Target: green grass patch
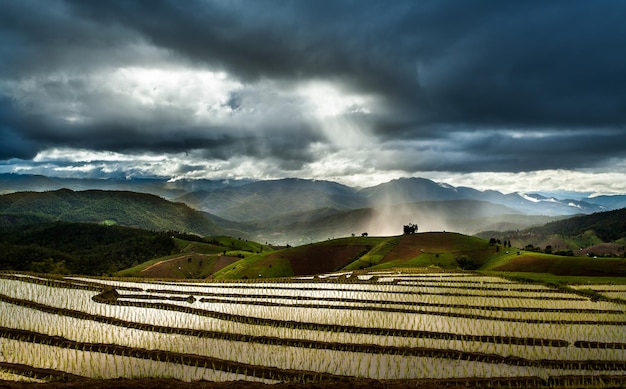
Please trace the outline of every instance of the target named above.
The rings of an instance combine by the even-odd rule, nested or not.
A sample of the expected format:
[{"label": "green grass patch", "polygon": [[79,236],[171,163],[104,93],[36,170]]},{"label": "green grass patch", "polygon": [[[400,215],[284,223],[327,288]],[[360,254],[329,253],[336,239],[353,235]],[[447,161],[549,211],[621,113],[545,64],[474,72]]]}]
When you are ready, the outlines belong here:
[{"label": "green grass patch", "polygon": [[217,254],[222,252],[228,249],[228,248],[209,243],[200,242],[194,241],[190,241],[178,238],[173,238],[176,245],[182,252],[189,253],[212,254]]},{"label": "green grass patch", "polygon": [[620,258],[597,258],[562,256],[533,252],[520,251],[519,256],[517,252],[506,255],[497,257],[487,262],[480,270],[486,270],[516,272],[545,273],[561,276],[606,277],[617,277],[626,274],[626,261]]},{"label": "green grass patch", "polygon": [[219,246],[223,246],[226,250],[234,250],[245,251],[255,253],[260,253],[264,252],[273,251],[273,250],[270,246],[253,241],[249,241],[244,239],[225,236],[212,236],[206,238],[207,243],[208,242]]},{"label": "green grass patch", "polygon": [[236,262],[222,269],[214,274],[215,279],[247,279],[270,278],[277,278],[289,276],[293,276],[294,273],[288,260],[283,258],[267,258],[268,253],[254,255]]},{"label": "green grass patch", "polygon": [[522,282],[530,281],[532,282],[548,284],[577,285],[610,284],[622,284],[626,285],[626,277],[622,276],[608,277],[576,276],[562,276],[546,273],[518,272],[505,272],[483,271],[477,271],[482,274],[502,277]]},{"label": "green grass patch", "polygon": [[[134,267],[117,272],[112,276],[117,277],[137,277],[139,278],[147,276],[153,278],[160,278],[201,279],[206,278],[212,275],[218,258],[216,255],[198,254],[178,254],[159,258],[142,263]],[[151,269],[147,269],[154,265],[158,265]]]},{"label": "green grass patch", "polygon": [[[385,256],[397,245],[400,240],[400,237],[392,237],[383,240],[368,252],[355,261],[351,263],[342,270],[355,270],[372,267],[378,265]],[[371,244],[374,239],[381,239],[379,238],[368,238],[368,240],[363,240],[363,243]]]},{"label": "green grass patch", "polygon": [[589,230],[579,235],[573,236],[568,237],[567,240],[577,247],[584,248],[603,243],[603,242],[596,234],[593,230]]},{"label": "green grass patch", "polygon": [[180,256],[180,254],[176,254],[168,256],[153,259],[139,264],[135,266],[119,271],[113,274],[114,277],[136,277],[140,276],[140,273],[148,267],[160,262],[174,258]]}]

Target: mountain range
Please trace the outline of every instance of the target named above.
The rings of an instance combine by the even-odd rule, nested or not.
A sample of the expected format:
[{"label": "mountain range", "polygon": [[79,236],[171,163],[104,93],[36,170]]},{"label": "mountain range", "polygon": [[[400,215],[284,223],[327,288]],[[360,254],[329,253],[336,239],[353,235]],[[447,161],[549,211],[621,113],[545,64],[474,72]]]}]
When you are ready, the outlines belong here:
[{"label": "mountain range", "polygon": [[[107,220],[123,225],[136,226],[153,230],[173,229],[205,235],[226,233],[232,235],[280,244],[297,244],[366,232],[372,235],[400,235],[404,224],[417,223],[420,231],[454,231],[471,234],[486,230],[518,229],[541,225],[570,216],[620,209],[626,206],[626,196],[603,196],[579,199],[561,199],[530,193],[503,193],[491,190],[481,191],[466,187],[456,187],[422,178],[402,178],[368,188],[354,188],[330,181],[295,179],[263,181],[221,181],[201,180],[172,182],[159,179],[121,180],[94,180],[64,179],[2,173],[0,177],[0,195],[0,222],[8,223],[18,215],[56,220],[103,222]],[[32,212],[54,202],[56,213]],[[102,213],[94,214],[94,209],[100,209]],[[19,191],[30,193],[8,194]]]}]

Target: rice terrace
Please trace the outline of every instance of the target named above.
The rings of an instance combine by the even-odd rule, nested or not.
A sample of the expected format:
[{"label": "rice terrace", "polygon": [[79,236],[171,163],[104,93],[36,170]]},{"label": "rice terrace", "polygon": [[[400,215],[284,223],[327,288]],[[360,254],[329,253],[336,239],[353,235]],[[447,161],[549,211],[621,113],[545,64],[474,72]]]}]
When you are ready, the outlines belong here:
[{"label": "rice terrace", "polygon": [[[397,237],[392,249],[386,239],[377,245],[380,263],[374,267],[276,278],[194,280],[46,275],[12,271],[0,272],[0,387],[29,387],[33,385],[113,387],[148,387],[152,386],[209,387],[221,382],[244,386],[274,384],[308,387],[468,387],[618,387],[626,385],[626,284],[600,278],[591,286],[578,281],[592,278],[570,277],[571,284],[549,282],[547,276],[525,279],[514,273],[465,271],[445,268],[446,253],[424,257],[445,262],[438,266],[412,266],[405,237]],[[397,259],[407,267],[384,267],[384,254],[398,249]],[[353,262],[353,266],[376,257],[371,251]],[[236,271],[229,263],[221,271]],[[413,241],[430,234],[413,234]],[[440,233],[458,240],[462,235]]]}]

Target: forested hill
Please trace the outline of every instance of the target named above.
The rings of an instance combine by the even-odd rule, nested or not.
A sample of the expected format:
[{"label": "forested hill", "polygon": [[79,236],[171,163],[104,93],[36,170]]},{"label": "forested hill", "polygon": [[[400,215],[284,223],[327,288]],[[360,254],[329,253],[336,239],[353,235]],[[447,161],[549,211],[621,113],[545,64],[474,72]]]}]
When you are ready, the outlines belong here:
[{"label": "forested hill", "polygon": [[221,234],[225,232],[214,224],[204,213],[197,211],[182,203],[173,203],[154,195],[123,191],[103,191],[99,190],[75,191],[64,189],[50,192],[20,192],[0,196],[0,226],[6,226],[46,221],[61,221],[118,225],[141,228],[146,230],[163,231],[172,230],[198,234],[203,236]]},{"label": "forested hill", "polygon": [[0,270],[16,270],[40,272],[99,275],[130,267],[154,258],[164,256],[178,251],[170,232],[153,232],[127,227],[77,223],[56,222],[43,224],[6,227],[0,227]]},{"label": "forested hill", "polygon": [[578,235],[591,230],[604,242],[610,242],[626,237],[626,208],[616,210],[575,217],[549,223],[541,227],[535,227],[528,230],[543,234],[556,234],[570,236]]}]

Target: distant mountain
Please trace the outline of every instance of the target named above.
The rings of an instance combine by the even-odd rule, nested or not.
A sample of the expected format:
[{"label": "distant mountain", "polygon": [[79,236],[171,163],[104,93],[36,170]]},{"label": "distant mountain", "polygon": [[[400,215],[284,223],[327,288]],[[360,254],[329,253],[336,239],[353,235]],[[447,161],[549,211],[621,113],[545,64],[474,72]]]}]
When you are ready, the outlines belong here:
[{"label": "distant mountain", "polygon": [[288,214],[257,222],[251,232],[256,240],[295,244],[301,244],[354,234],[359,235],[366,231],[370,236],[386,236],[403,234],[403,225],[410,223],[417,223],[420,231],[461,231],[470,234],[492,229],[518,229],[542,225],[555,219],[555,217],[522,214],[504,206],[482,201],[470,200],[452,200],[448,201],[431,201],[377,206],[352,210],[344,210],[326,209],[302,213]]},{"label": "distant mountain", "polygon": [[310,211],[327,208],[340,209],[355,209],[365,206],[366,202],[355,189],[333,182],[325,181],[294,179],[283,179],[270,181],[261,181],[236,187],[231,187],[208,191],[193,192],[177,199],[191,205],[193,207],[230,220],[242,222],[263,220],[280,215]]},{"label": "distant mountain", "polygon": [[28,191],[42,192],[63,189],[68,189],[76,191],[93,190],[106,190],[127,191],[154,194],[170,200],[188,193],[198,191],[206,191],[230,187],[235,187],[255,182],[251,180],[207,180],[203,179],[193,180],[181,180],[173,181],[162,178],[104,179],[72,178],[58,178],[39,175],[11,174],[0,174],[0,194]]},{"label": "distant mountain", "polygon": [[609,210],[624,208],[626,207],[626,195],[616,195],[608,196],[604,195],[602,196],[598,196],[584,199],[585,202],[602,206]]},{"label": "distant mountain", "polygon": [[[65,186],[73,190],[98,189],[151,193],[172,201],[182,202],[202,212],[202,225],[209,218],[213,227],[194,227],[195,222],[183,221],[177,228],[200,233],[218,228],[235,230],[231,235],[251,237],[258,236],[268,237],[271,231],[278,231],[276,236],[293,236],[299,231],[317,231],[315,236],[336,235],[364,229],[395,233],[397,226],[409,221],[420,224],[423,228],[437,230],[448,229],[471,234],[482,228],[495,230],[525,228],[541,220],[550,221],[549,217],[580,215],[620,208],[626,205],[626,196],[601,196],[590,198],[572,196],[579,200],[559,199],[551,195],[516,193],[505,194],[494,190],[482,191],[467,187],[456,187],[422,178],[402,178],[368,188],[354,188],[328,181],[289,178],[278,180],[259,181],[241,180],[237,181],[183,180],[172,182],[162,179],[99,180],[93,179],[64,179],[13,174],[0,174],[0,193],[8,193],[17,189],[43,191]],[[452,201],[474,201],[507,208],[506,212],[498,211],[496,216],[473,217],[471,208],[454,206]],[[22,223],[42,215],[35,212],[20,214],[14,213],[9,217],[4,210],[4,223]],[[361,220],[407,219],[395,224],[394,229],[381,228],[385,223],[378,222],[371,228],[367,222],[350,222],[357,214]],[[431,202],[428,212],[403,204]],[[352,227],[333,228],[327,224],[332,222]],[[159,228],[164,222],[154,222],[146,228]],[[128,225],[144,226],[145,221],[131,221]],[[179,224],[180,219],[170,218],[170,225]],[[406,217],[389,217],[404,212]],[[456,215],[457,220],[451,221],[450,214]]]},{"label": "distant mountain", "polygon": [[407,203],[419,201],[442,201],[451,200],[468,199],[467,195],[458,191],[456,188],[445,184],[439,184],[427,179],[421,178],[401,178],[369,188],[362,189],[360,193],[366,197],[371,204],[394,204]]},{"label": "distant mountain", "polygon": [[217,226],[204,214],[182,203],[173,203],[154,195],[121,191],[109,191],[93,190],[76,192],[68,189],[63,189],[58,191],[44,192],[19,192],[0,196],[0,225],[26,224],[34,221],[59,221],[114,224],[158,231],[173,230],[194,233],[202,235],[212,235],[225,233],[224,229]]},{"label": "distant mountain", "polygon": [[422,201],[470,200],[487,201],[505,206],[522,213],[534,215],[570,215],[603,211],[607,209],[603,206],[580,201],[549,199],[539,195],[523,195],[518,193],[506,194],[494,190],[481,191],[466,187],[455,187],[445,184],[438,183],[424,178],[401,178],[369,188],[360,191],[372,204],[393,204]]},{"label": "distant mountain", "polygon": [[605,211],[613,208],[602,205],[600,202],[593,203],[587,200],[563,199],[558,199],[554,197],[546,197],[539,194],[524,194],[523,197],[536,204],[540,204],[545,209],[549,209],[553,212],[560,212],[563,208],[572,209],[578,214],[586,214]]}]

